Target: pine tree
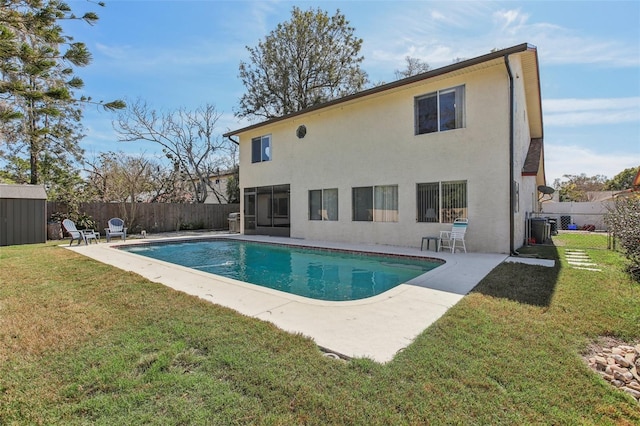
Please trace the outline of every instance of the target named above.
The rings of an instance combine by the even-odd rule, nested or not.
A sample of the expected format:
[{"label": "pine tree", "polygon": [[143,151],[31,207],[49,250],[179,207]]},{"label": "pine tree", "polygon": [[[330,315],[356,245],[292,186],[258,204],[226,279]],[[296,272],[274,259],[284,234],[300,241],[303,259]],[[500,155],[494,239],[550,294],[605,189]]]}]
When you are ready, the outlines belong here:
[{"label": "pine tree", "polygon": [[[98,19],[96,13],[90,12],[80,17],[75,16],[67,4],[57,0],[0,0],[0,122],[4,125],[0,136],[6,144],[0,154],[4,162],[16,166],[20,158],[29,157],[29,184],[42,184],[40,163],[45,156],[49,162],[58,158],[62,164],[72,159],[79,160],[83,153],[79,143],[83,136],[81,123],[83,103],[94,103],[90,98],[76,98],[73,91],[83,87],[83,81],[73,73],[75,68],[89,65],[92,57],[84,43],[74,41],[73,37],[66,35],[59,23],[63,20],[81,20],[93,25]],[[96,102],[109,110],[124,108],[122,100],[108,103]]]}]

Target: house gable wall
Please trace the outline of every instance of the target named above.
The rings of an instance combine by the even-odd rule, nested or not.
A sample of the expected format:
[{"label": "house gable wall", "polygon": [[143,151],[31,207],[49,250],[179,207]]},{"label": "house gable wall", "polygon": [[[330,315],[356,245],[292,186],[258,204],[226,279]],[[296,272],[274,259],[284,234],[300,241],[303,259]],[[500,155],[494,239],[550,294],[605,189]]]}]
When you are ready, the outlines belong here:
[{"label": "house gable wall", "polygon": [[[426,81],[284,120],[240,134],[240,188],[291,183],[291,237],[408,246],[420,246],[421,236],[436,235],[441,230],[450,228],[450,224],[420,223],[416,222],[416,183],[466,180],[468,187],[469,231],[467,235],[468,246],[471,251],[505,252],[509,250],[509,210],[509,91],[508,76],[503,62],[497,61],[486,67],[447,78]],[[465,128],[422,135],[414,135],[414,97],[459,85],[465,85]],[[398,223],[352,222],[352,187],[398,184],[399,211]],[[308,216],[308,190],[338,188],[339,221],[309,221]],[[271,134],[272,161],[251,164],[251,138]],[[306,125],[307,133],[301,140],[295,135],[299,125]]]},{"label": "house gable wall", "polygon": [[[541,144],[539,150],[532,150],[540,156],[535,163],[538,168],[534,174],[529,171],[525,173],[525,166],[530,149],[532,139],[538,138],[542,139],[542,131],[541,127],[532,123],[539,114],[536,103],[527,98],[527,90],[531,90],[532,83],[526,81],[525,77],[528,71],[525,67],[532,67],[532,64],[524,64],[521,57],[514,56],[510,58],[510,66],[512,71],[515,97],[514,108],[514,181],[515,201],[516,205],[514,209],[514,237],[515,249],[525,243],[527,231],[526,226],[528,218],[532,213],[537,214],[542,210],[539,200],[541,194],[537,189],[539,185],[545,185],[543,148]],[[536,109],[533,113],[530,109]]]},{"label": "house gable wall", "polygon": [[525,91],[522,63],[519,57],[513,56],[509,63],[513,77],[514,97],[514,176],[515,206],[513,211],[514,217],[514,238],[516,242],[515,249],[524,243],[526,232],[526,214],[536,210],[538,196],[536,178],[522,175],[524,166],[532,136],[530,132],[529,114]]}]

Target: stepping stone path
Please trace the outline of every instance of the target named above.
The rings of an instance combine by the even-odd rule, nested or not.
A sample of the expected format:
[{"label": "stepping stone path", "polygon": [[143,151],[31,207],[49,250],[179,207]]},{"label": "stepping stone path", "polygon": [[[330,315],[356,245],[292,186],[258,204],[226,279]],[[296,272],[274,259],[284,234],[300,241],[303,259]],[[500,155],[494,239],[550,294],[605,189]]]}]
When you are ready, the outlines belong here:
[{"label": "stepping stone path", "polygon": [[601,271],[601,269],[597,268],[597,264],[592,262],[589,256],[584,250],[576,249],[566,249],[565,252],[565,257],[567,260],[567,262],[572,268],[577,269],[593,271]]}]

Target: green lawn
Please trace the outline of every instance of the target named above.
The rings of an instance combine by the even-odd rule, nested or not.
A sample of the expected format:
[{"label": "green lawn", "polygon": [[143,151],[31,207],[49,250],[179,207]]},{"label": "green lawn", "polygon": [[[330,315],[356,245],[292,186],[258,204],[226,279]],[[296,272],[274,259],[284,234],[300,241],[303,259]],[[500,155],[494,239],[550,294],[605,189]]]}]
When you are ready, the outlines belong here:
[{"label": "green lawn", "polygon": [[556,247],[535,246],[522,252],[560,260],[554,269],[513,263],[500,265],[474,290],[389,363],[382,365],[367,359],[344,361],[325,358],[310,339],[281,331],[274,326],[178,292],[50,244],[0,248],[0,424],[111,424],[204,424],[337,424],[341,425],[412,424],[538,424],[625,425],[640,424],[640,404],[592,373],[581,358],[588,345],[604,335],[633,343],[640,343],[640,284],[634,283],[624,274],[624,259],[617,252],[584,248],[603,271],[595,272],[570,268],[563,257],[564,250],[581,245],[574,235],[555,237]]}]

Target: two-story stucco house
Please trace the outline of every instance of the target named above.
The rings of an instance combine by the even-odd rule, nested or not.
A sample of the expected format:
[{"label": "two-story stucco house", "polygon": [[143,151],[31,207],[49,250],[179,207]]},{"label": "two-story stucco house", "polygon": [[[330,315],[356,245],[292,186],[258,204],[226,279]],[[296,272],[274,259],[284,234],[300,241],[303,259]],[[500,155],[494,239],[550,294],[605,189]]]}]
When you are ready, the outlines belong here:
[{"label": "two-story stucco house", "polygon": [[470,220],[466,238],[468,251],[510,253],[522,246],[525,240],[526,214],[537,211],[538,185],[545,185],[541,99],[537,51],[532,45],[522,44],[377,87],[285,116],[229,132],[224,135],[240,145],[241,233],[286,236],[294,238],[420,247],[421,238],[449,229],[455,217],[466,217]]}]

